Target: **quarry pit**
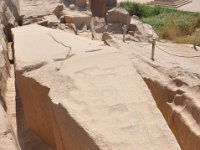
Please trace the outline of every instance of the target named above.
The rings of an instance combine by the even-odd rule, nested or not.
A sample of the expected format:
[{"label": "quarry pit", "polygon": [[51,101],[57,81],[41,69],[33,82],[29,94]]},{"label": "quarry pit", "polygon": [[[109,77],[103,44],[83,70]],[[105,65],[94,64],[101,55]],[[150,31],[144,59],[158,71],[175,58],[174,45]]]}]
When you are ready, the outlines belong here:
[{"label": "quarry pit", "polygon": [[[99,5],[95,5],[95,0],[88,1],[80,0],[59,2],[55,0],[49,0],[44,2],[40,0],[25,0],[21,1],[3,0],[1,4],[0,51],[0,150],[135,150],[170,150],[198,150],[200,146],[200,128],[199,123],[200,119],[199,112],[200,71],[199,67],[200,61],[199,57],[188,59],[170,56],[162,51],[156,51],[155,61],[150,60],[151,45],[150,41],[157,36],[150,26],[143,24],[138,20],[130,16],[123,8],[119,7],[116,0],[104,1],[98,1]],[[192,51],[192,46],[158,42],[159,47],[166,49],[171,53],[177,52],[181,55],[200,56],[200,51]],[[130,34],[126,34],[126,42],[123,42],[123,24],[127,26],[132,34],[136,25],[140,33],[140,42],[134,41],[135,37]],[[106,15],[107,20],[102,19]]]}]

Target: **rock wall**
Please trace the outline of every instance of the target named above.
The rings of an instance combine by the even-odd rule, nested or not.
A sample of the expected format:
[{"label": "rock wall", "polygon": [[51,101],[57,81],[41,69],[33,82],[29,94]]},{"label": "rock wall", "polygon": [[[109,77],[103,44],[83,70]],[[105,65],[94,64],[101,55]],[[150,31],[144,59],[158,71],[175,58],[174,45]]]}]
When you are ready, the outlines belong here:
[{"label": "rock wall", "polygon": [[[0,94],[1,100],[4,104],[4,96],[6,88],[6,81],[9,76],[10,62],[9,63],[8,52],[8,42],[10,42],[12,41],[11,28],[12,28],[17,25],[17,22],[19,18],[18,12],[17,11],[16,2],[11,0],[3,0],[1,1],[0,2],[0,59],[0,84],[1,82],[0,91],[1,91]],[[6,108],[5,104],[4,107],[5,108]]]},{"label": "rock wall", "polygon": [[23,78],[18,74],[20,73],[16,73],[16,78],[19,80],[16,80],[16,82],[19,86],[18,87],[19,91],[19,95],[21,95],[23,94],[22,100],[25,98],[31,100],[29,101],[22,101],[23,108],[25,113],[24,114],[27,121],[26,122],[27,126],[30,128],[41,137],[49,144],[53,146],[55,146],[55,142],[53,129],[52,125],[51,120],[52,117],[50,115],[49,108],[48,89],[39,85],[37,82],[31,82],[31,80],[29,79]]},{"label": "rock wall", "polygon": [[91,10],[93,15],[99,17],[105,17],[106,11],[106,4],[105,0],[91,0],[90,2]]},{"label": "rock wall", "polygon": [[0,107],[0,149],[3,150],[19,150],[18,144],[17,144],[15,136],[9,121],[8,120],[7,115],[4,108],[3,108],[1,104]]},{"label": "rock wall", "polygon": [[69,114],[65,107],[60,104],[54,104],[48,95],[50,90],[46,87],[40,84],[35,80],[28,77],[23,76],[20,72],[17,72],[16,77],[16,82],[18,86],[19,90],[19,94],[21,97],[22,103],[24,107],[25,114],[27,126],[43,139],[46,142],[54,148],[60,150],[65,150],[69,149],[78,150],[89,150],[87,149],[96,150],[100,150],[89,136],[76,122]]},{"label": "rock wall", "polygon": [[157,80],[153,80],[150,78],[144,77],[144,80],[148,86],[151,91],[153,96],[157,103],[158,107],[162,112],[165,118],[177,139],[182,149],[183,150],[198,150],[200,146],[200,137],[199,139],[200,128],[198,124],[199,120],[199,110],[198,106],[194,103],[193,104],[194,99],[189,96],[188,94],[183,94],[186,92],[179,90],[175,90],[166,85],[162,84],[161,82]]},{"label": "rock wall", "polygon": [[11,28],[12,28],[21,24],[21,21],[18,11],[16,4],[19,5],[18,2],[20,1],[16,0],[17,1],[11,0],[3,0],[1,1],[0,2],[0,17],[1,23],[3,26],[3,30],[7,37],[6,41],[12,41]]},{"label": "rock wall", "polygon": [[10,64],[8,56],[8,41],[12,41],[11,34],[11,28],[15,26],[17,21],[19,18],[15,1],[9,0],[1,0],[0,3],[0,149],[3,150],[15,150],[19,149],[18,146],[15,136],[9,121],[6,113],[6,109],[5,96],[7,79],[10,77]]},{"label": "rock wall", "polygon": [[[7,52],[6,46],[5,43],[6,45],[5,40],[4,42],[2,37],[1,41],[0,42],[0,102],[4,107],[6,110],[5,98],[4,100],[6,89],[6,83],[8,76],[9,78],[9,73],[10,65]],[[3,34],[4,35],[2,31],[1,33],[3,38]],[[1,42],[2,40],[3,42]]]},{"label": "rock wall", "polygon": [[[182,150],[198,150],[200,146],[200,128],[199,124],[200,120],[200,110],[198,101],[200,96],[198,87],[199,83],[199,76],[190,72],[181,69],[173,68],[171,72],[168,68],[164,68],[156,65],[144,58],[140,63],[135,63],[138,61],[133,59],[134,65],[138,71],[150,90],[155,101],[156,101],[157,105],[175,136]],[[135,55],[139,58],[142,56]],[[155,67],[157,69],[151,69]]]}]

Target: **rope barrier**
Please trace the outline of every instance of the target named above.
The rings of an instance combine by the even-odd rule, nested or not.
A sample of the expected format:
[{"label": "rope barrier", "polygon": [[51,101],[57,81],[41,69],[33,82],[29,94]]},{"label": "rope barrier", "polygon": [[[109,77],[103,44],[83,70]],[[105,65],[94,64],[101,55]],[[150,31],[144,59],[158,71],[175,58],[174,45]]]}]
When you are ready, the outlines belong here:
[{"label": "rope barrier", "polygon": [[[200,57],[200,55],[188,56],[180,55],[171,53],[165,50],[157,45],[155,45],[155,47],[164,52],[165,53],[166,53],[173,56],[184,58],[196,58]],[[136,45],[145,49],[151,50],[139,44],[134,43],[136,44],[134,45]],[[148,44],[144,44],[147,45],[148,45]],[[151,44],[149,44],[149,45],[150,45]]]},{"label": "rope barrier", "polygon": [[176,57],[189,58],[195,58],[200,57],[200,55],[189,56],[179,55],[171,53],[163,49],[156,45],[156,49],[157,48],[162,51],[170,55],[176,56]]}]

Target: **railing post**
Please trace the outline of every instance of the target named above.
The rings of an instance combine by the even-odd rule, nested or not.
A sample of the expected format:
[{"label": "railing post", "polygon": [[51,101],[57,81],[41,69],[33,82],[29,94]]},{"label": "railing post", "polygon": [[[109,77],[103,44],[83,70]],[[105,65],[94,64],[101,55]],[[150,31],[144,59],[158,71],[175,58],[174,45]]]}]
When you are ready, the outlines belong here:
[{"label": "railing post", "polygon": [[125,42],[125,36],[127,32],[127,26],[125,25],[122,27],[123,31],[123,42]]},{"label": "railing post", "polygon": [[157,40],[153,39],[152,45],[152,49],[151,58],[154,62],[155,58],[154,60],[155,48],[156,41]]},{"label": "railing post", "polygon": [[193,46],[196,52],[197,50],[198,52],[197,46],[196,48],[196,44],[195,42]]}]

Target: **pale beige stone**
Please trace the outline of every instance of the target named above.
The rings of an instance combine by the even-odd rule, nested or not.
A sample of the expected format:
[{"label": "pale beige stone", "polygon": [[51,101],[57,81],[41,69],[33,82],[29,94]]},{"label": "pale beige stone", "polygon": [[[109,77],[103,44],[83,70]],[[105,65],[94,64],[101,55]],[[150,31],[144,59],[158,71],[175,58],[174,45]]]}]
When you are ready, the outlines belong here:
[{"label": "pale beige stone", "polygon": [[107,22],[112,23],[121,23],[126,25],[129,26],[131,19],[131,17],[127,11],[127,10],[121,7],[116,7],[108,11],[106,16],[107,20]]},{"label": "pale beige stone", "polygon": [[91,16],[84,14],[79,13],[77,14],[65,15],[64,18],[65,18],[65,22],[67,23],[71,23],[75,24],[77,28],[79,28],[85,25],[89,28],[90,27],[91,17]]},{"label": "pale beige stone", "polygon": [[[119,50],[107,46],[103,46],[101,41],[94,41],[58,30],[54,30],[36,25],[30,25],[13,29],[13,33],[15,41],[16,73],[16,80],[22,102],[24,106],[26,119],[29,128],[33,130],[48,143],[55,146],[60,150],[70,149],[77,150],[86,150],[90,149],[95,150],[111,150],[122,150],[145,149],[160,150],[160,148],[168,150],[179,149],[177,144],[175,138],[168,127],[162,115],[158,109],[148,88],[131,63],[128,56]],[[26,38],[28,34],[29,38]]]}]

